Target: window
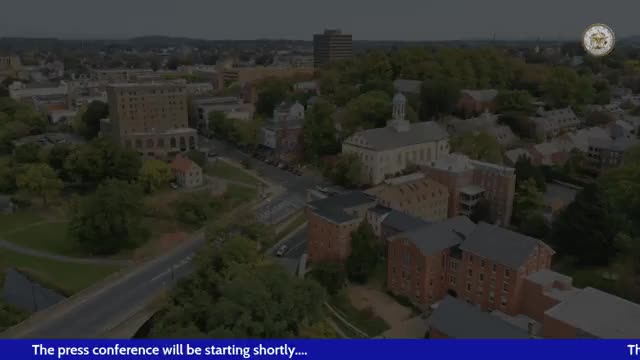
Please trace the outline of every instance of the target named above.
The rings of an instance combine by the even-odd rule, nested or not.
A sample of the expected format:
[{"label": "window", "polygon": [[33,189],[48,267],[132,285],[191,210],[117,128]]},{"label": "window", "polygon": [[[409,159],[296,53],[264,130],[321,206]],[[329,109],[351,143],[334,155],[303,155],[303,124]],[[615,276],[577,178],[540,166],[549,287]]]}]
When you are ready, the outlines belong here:
[{"label": "window", "polygon": [[479,274],[479,279],[480,281],[484,281],[484,274],[482,273]]},{"label": "window", "polygon": [[510,278],[510,273],[509,269],[505,269],[504,274],[506,279]]},{"label": "window", "polygon": [[492,291],[490,291],[489,294],[489,302],[492,303],[495,301],[495,293]]},{"label": "window", "polygon": [[472,273],[472,269],[468,269],[468,276],[471,277],[472,277],[473,271]]},{"label": "window", "polygon": [[457,285],[456,284],[456,277],[454,276],[450,276],[450,284],[453,286]]},{"label": "window", "polygon": [[471,291],[471,283],[467,283],[467,291]]},{"label": "window", "polygon": [[492,267],[492,272],[495,273],[497,268],[496,264],[493,264]]},{"label": "window", "polygon": [[473,263],[473,257],[474,256],[470,255],[468,257],[469,262],[472,263]]},{"label": "window", "polygon": [[480,263],[481,268],[484,268],[485,266],[485,261],[483,260],[481,260]]},{"label": "window", "polygon": [[456,270],[457,268],[457,263],[454,261],[452,261],[450,267],[452,270]]},{"label": "window", "polygon": [[509,290],[509,284],[505,282],[503,285],[503,290],[506,292],[510,291]]},{"label": "window", "polygon": [[503,307],[507,305],[507,301],[508,302],[506,297],[505,296],[501,296],[501,304]]}]

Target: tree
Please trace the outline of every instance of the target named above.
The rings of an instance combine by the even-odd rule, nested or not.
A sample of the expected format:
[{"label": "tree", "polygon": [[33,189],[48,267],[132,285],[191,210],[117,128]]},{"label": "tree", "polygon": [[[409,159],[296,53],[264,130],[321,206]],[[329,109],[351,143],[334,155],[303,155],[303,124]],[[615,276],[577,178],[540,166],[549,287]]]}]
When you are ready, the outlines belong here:
[{"label": "tree", "polygon": [[551,238],[555,250],[562,256],[573,256],[579,264],[599,266],[608,264],[617,251],[614,240],[621,229],[620,219],[610,206],[601,188],[595,184],[590,184],[580,191],[573,202],[565,209],[559,215],[553,222]]},{"label": "tree", "polygon": [[317,164],[321,156],[331,154],[335,154],[339,152],[340,148],[337,138],[337,134],[335,126],[333,122],[332,116],[335,111],[335,106],[334,106],[320,97],[318,100],[306,113],[302,136],[304,144],[303,150],[305,160],[312,163]]},{"label": "tree", "polygon": [[630,223],[635,234],[640,235],[640,161],[631,163],[630,158],[627,163],[620,167],[612,169],[604,173],[599,180],[600,188],[604,189],[608,202],[616,213],[623,215]]},{"label": "tree", "polygon": [[35,163],[40,161],[40,155],[42,148],[39,144],[35,143],[29,143],[15,147],[14,152],[14,157],[15,161],[22,164],[31,163]]},{"label": "tree", "polygon": [[310,276],[324,287],[329,295],[335,295],[344,287],[346,280],[346,274],[344,265],[340,263],[336,262],[325,261],[314,264],[313,268],[310,273]]},{"label": "tree", "polygon": [[93,139],[97,137],[100,131],[100,120],[108,117],[109,113],[109,108],[107,104],[103,102],[99,101],[92,101],[83,113],[81,117],[81,122],[78,130],[80,134],[87,139]]},{"label": "tree", "polygon": [[149,234],[142,222],[143,210],[143,197],[141,189],[136,185],[120,180],[110,179],[99,185],[95,193],[75,202],[71,208],[69,228],[71,237],[84,249],[92,254],[103,255],[114,254],[121,250],[133,248],[146,240]]},{"label": "tree", "polygon": [[492,223],[496,222],[494,218],[491,211],[491,204],[488,199],[482,198],[476,204],[470,216],[470,220],[476,223],[481,222]]},{"label": "tree", "polygon": [[86,144],[81,145],[75,148],[71,154],[66,159],[64,168],[71,178],[80,183],[92,184],[96,184],[106,179],[111,178],[123,180],[129,182],[135,181],[139,175],[142,162],[139,154],[131,149],[125,149],[116,144],[108,139],[98,138]]},{"label": "tree", "polygon": [[544,216],[541,212],[537,212],[528,215],[522,222],[519,228],[522,233],[529,236],[540,239],[545,239],[549,234],[551,229],[547,221]]},{"label": "tree", "polygon": [[513,213],[513,222],[516,224],[521,225],[524,220],[529,216],[536,213],[541,212],[544,206],[543,195],[538,188],[535,180],[532,178],[522,182],[517,186],[516,195],[514,200]]},{"label": "tree", "polygon": [[155,192],[158,189],[169,182],[173,177],[170,167],[166,162],[154,159],[150,159],[145,161],[140,169],[139,182],[147,193]]},{"label": "tree", "polygon": [[425,81],[421,86],[420,97],[420,118],[426,120],[446,114],[453,113],[460,97],[460,87],[457,81],[453,79],[439,78],[438,79]]},{"label": "tree", "polygon": [[356,153],[344,153],[338,156],[338,159],[335,165],[330,171],[330,176],[336,184],[347,187],[355,187],[361,183],[363,168],[362,162]]},{"label": "tree", "polygon": [[16,182],[16,167],[14,161],[8,159],[4,159],[0,158],[0,193],[13,193],[17,189]]},{"label": "tree", "polygon": [[358,96],[347,104],[345,119],[343,123],[343,127],[346,134],[350,134],[360,129],[366,129],[385,126],[387,121],[391,115],[391,99],[387,93],[380,91],[373,91]]},{"label": "tree", "polygon": [[554,107],[558,107],[577,106],[589,103],[593,96],[593,86],[589,78],[579,76],[575,71],[569,68],[562,67],[558,67],[553,69],[543,84],[544,97],[547,103]]},{"label": "tree", "polygon": [[272,116],[274,110],[277,105],[286,100],[289,93],[290,87],[288,82],[282,79],[274,78],[270,78],[263,81],[258,88],[258,100],[256,104],[256,113],[266,116]]},{"label": "tree", "polygon": [[45,164],[30,164],[25,166],[24,171],[16,177],[16,182],[18,189],[33,195],[38,196],[42,199],[44,205],[47,205],[48,201],[59,194],[63,187],[63,183],[57,176],[54,170],[49,166]]},{"label": "tree", "polygon": [[370,276],[375,270],[380,258],[380,252],[375,235],[371,226],[365,220],[355,231],[351,233],[351,253],[347,259],[346,264],[347,275],[350,280],[359,283],[366,283]]},{"label": "tree", "polygon": [[60,171],[64,169],[64,165],[67,158],[71,153],[73,149],[71,145],[65,144],[55,144],[48,152],[47,157],[47,161],[50,166],[56,171]]},{"label": "tree", "polygon": [[474,159],[497,164],[501,164],[503,161],[502,155],[503,151],[502,147],[494,137],[484,132],[476,134],[468,134],[455,137],[450,140],[453,151],[462,153]]},{"label": "tree", "polygon": [[498,123],[504,125],[509,126],[513,133],[519,137],[524,139],[537,140],[537,136],[536,132],[535,125],[526,115],[518,113],[511,112],[507,112],[500,115],[498,119]]},{"label": "tree", "polygon": [[534,107],[532,103],[532,97],[526,90],[515,90],[513,91],[500,91],[496,97],[495,101],[496,103],[496,108],[499,113],[513,112],[527,115],[532,113],[534,111]]},{"label": "tree", "polygon": [[546,181],[544,173],[540,167],[533,166],[530,159],[524,156],[520,156],[515,165],[516,185],[519,185],[529,180],[529,179],[533,179],[538,189],[542,192],[546,191]]},{"label": "tree", "polygon": [[262,262],[256,251],[255,242],[243,237],[239,237],[231,241],[224,241],[219,249],[212,243],[207,244],[204,250],[200,251],[196,259],[196,269],[194,274],[180,283],[173,292],[168,303],[153,320],[150,332],[151,337],[173,337],[177,336],[196,337],[213,336],[217,338],[287,338],[299,336],[301,328],[317,322],[322,316],[322,307],[327,295],[318,283],[310,280],[303,280],[292,277],[279,266]]},{"label": "tree", "polygon": [[191,150],[186,153],[187,157],[198,165],[198,166],[203,167],[206,165],[207,158],[205,153],[202,151],[195,150]]}]

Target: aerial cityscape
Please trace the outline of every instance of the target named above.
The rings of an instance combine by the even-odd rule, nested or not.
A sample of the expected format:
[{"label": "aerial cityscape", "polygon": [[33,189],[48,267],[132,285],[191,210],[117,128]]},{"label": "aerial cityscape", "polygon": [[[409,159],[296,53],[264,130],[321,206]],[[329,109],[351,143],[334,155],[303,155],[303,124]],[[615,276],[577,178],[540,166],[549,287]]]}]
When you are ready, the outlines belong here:
[{"label": "aerial cityscape", "polygon": [[[527,20],[493,21],[474,35],[477,18],[459,26],[466,14],[449,24],[432,13],[424,15],[435,22],[410,33],[412,15],[390,21],[388,31],[365,16],[349,21],[350,3],[330,21],[318,4],[306,10],[318,19],[286,21],[261,4],[252,10],[274,15],[272,28],[250,14],[235,36],[224,18],[205,31],[205,18],[194,13],[190,21],[168,10],[166,1],[157,1],[158,13],[135,24],[125,20],[141,11],[135,3],[119,27],[112,14],[123,3],[116,0],[100,19],[72,19],[50,4],[32,19],[7,19],[0,29],[0,329],[1,338],[84,338],[149,339],[164,338],[265,339],[315,338],[368,339],[507,339],[640,338],[640,36],[640,26],[623,15],[572,17],[561,25],[554,14],[540,29]],[[27,12],[28,2],[15,5],[17,14]],[[209,13],[212,23],[225,14]],[[444,14],[456,11],[442,4]]]}]

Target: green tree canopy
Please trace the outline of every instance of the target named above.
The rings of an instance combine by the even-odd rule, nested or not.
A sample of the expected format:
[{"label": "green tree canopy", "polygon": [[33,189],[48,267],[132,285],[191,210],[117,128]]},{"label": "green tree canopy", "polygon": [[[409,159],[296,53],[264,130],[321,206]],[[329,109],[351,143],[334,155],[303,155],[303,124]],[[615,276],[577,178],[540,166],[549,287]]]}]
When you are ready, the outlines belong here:
[{"label": "green tree canopy", "polygon": [[348,135],[360,129],[367,129],[371,128],[382,127],[386,125],[386,121],[391,118],[391,98],[387,93],[380,91],[373,91],[361,95],[350,101],[345,108],[347,112],[343,124],[343,129]]},{"label": "green tree canopy", "polygon": [[514,198],[513,213],[513,223],[520,224],[531,215],[541,212],[543,209],[544,205],[542,192],[538,188],[534,178],[531,178],[522,182],[517,186],[515,200]]},{"label": "green tree canopy", "polygon": [[276,106],[287,99],[290,93],[290,85],[288,81],[276,78],[269,78],[262,82],[259,87],[258,94],[258,100],[256,104],[256,113],[267,117],[271,117]]},{"label": "green tree canopy", "polygon": [[49,166],[45,164],[28,164],[16,178],[16,182],[18,189],[32,195],[40,197],[45,205],[49,202],[48,201],[59,194],[63,187],[63,183],[57,176],[54,170]]},{"label": "green tree canopy", "polygon": [[462,153],[473,159],[497,164],[501,164],[503,161],[503,151],[502,147],[494,137],[484,132],[476,134],[470,134],[454,137],[450,140],[451,147],[453,151]]},{"label": "green tree canopy", "polygon": [[98,136],[100,129],[100,120],[108,117],[109,113],[109,108],[106,103],[99,101],[92,101],[81,115],[80,122],[77,129],[80,135],[87,139],[93,139]]},{"label": "green tree canopy", "polygon": [[166,186],[173,177],[173,175],[169,166],[166,162],[154,159],[145,160],[140,170],[139,181],[145,191],[149,193],[154,192],[163,186]]},{"label": "green tree canopy", "polygon": [[516,90],[512,91],[500,91],[495,99],[497,111],[501,113],[512,112],[523,114],[531,114],[535,109],[532,103],[532,96],[525,90]]},{"label": "green tree canopy", "polygon": [[371,226],[365,220],[351,235],[351,253],[347,259],[346,264],[347,275],[350,280],[359,283],[366,283],[370,276],[374,271],[380,260],[380,246]]},{"label": "green tree canopy", "polygon": [[439,116],[453,113],[460,97],[461,88],[457,80],[449,78],[438,78],[434,80],[428,80],[423,83],[421,87],[420,98],[420,118],[426,121]]},{"label": "green tree canopy", "polygon": [[318,98],[317,102],[313,106],[307,110],[303,131],[304,150],[304,156],[307,161],[317,164],[321,156],[331,154],[336,154],[340,149],[340,145],[338,142],[336,128],[332,117],[336,107],[322,98]]},{"label": "green tree canopy", "polygon": [[77,201],[72,205],[69,227],[71,236],[83,248],[92,254],[107,255],[114,254],[124,249],[130,249],[145,241],[149,235],[147,229],[143,226],[142,217],[144,209],[142,191],[138,186],[121,180],[110,179],[99,185],[95,193]]},{"label": "green tree canopy", "polygon": [[333,168],[329,169],[329,176],[336,184],[347,187],[354,187],[361,184],[363,169],[363,164],[359,157],[353,153],[343,153],[338,156],[338,160]]},{"label": "green tree canopy", "polygon": [[138,177],[142,161],[138,153],[132,150],[123,148],[107,139],[98,138],[86,144],[78,146],[67,158],[65,162],[65,169],[72,179],[78,182],[90,184],[96,184],[106,179],[112,178],[132,182]]}]

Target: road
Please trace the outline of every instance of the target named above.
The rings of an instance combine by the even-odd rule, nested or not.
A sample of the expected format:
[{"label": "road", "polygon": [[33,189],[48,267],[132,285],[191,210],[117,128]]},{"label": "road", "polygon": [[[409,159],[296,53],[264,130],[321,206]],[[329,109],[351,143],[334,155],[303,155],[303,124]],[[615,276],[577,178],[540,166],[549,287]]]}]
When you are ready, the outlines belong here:
[{"label": "road", "polygon": [[[204,236],[200,234],[194,236],[190,241],[162,257],[151,261],[134,270],[102,288],[82,297],[59,305],[49,310],[52,313],[36,314],[36,318],[15,330],[10,336],[27,338],[81,338],[98,337],[105,331],[125,320],[146,306],[151,300],[165,289],[170,288],[176,280],[188,274],[192,268],[191,260],[196,251],[204,244]],[[289,199],[304,198],[307,189],[320,183],[319,179],[299,177],[253,159],[252,165],[269,181],[282,186],[286,189],[284,196],[274,199],[271,205],[276,206],[280,203]],[[214,146],[219,155],[238,161],[247,157],[243,153],[218,141],[207,140],[203,146]],[[298,231],[287,243],[290,249],[286,257],[300,256],[306,249],[305,231]]]}]

